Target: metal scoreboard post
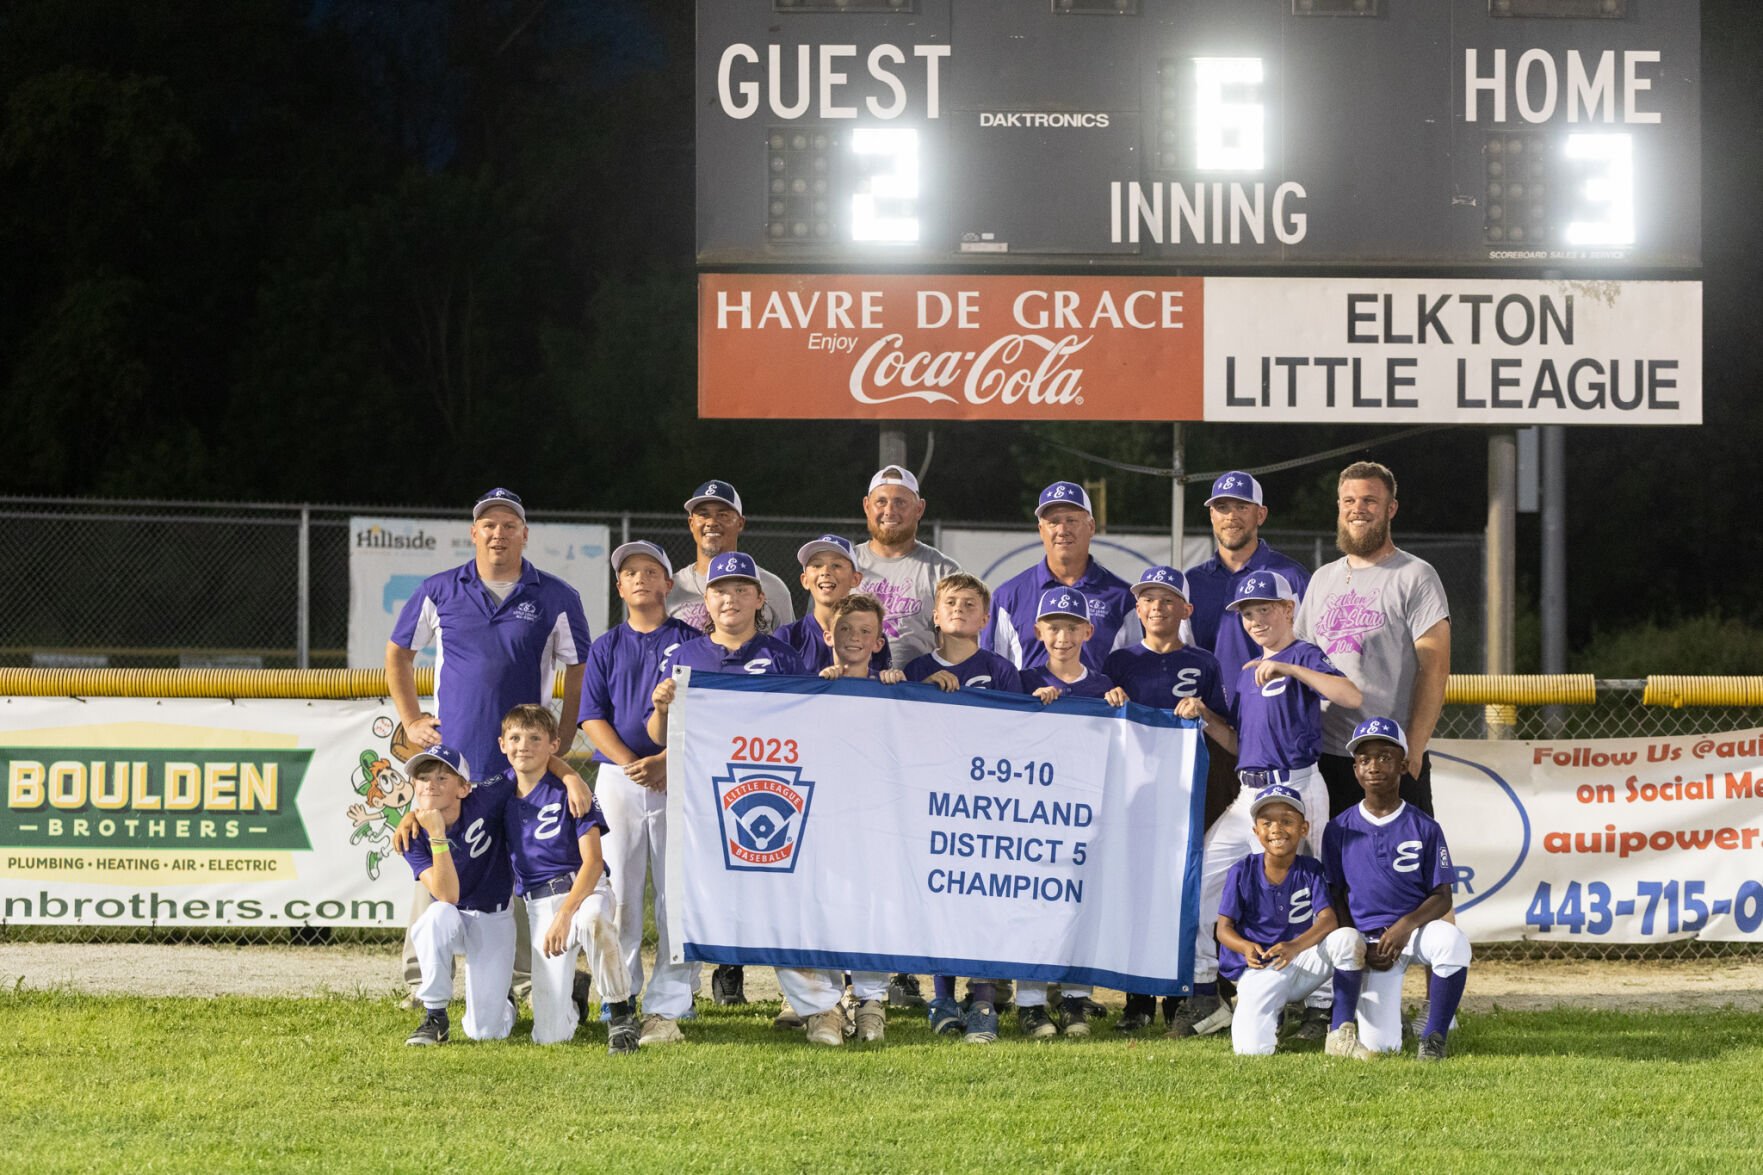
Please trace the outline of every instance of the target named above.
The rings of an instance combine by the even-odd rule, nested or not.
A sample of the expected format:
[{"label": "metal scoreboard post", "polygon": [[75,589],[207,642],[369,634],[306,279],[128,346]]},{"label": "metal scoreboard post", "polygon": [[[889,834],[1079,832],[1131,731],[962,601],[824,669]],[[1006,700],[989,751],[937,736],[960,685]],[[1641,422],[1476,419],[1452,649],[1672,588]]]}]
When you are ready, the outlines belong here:
[{"label": "metal scoreboard post", "polygon": [[1073,267],[1119,271],[1536,274],[1633,277],[1682,275],[1700,267],[1699,4],[1692,0],[699,0],[697,64],[697,252],[706,270],[1000,272]]}]

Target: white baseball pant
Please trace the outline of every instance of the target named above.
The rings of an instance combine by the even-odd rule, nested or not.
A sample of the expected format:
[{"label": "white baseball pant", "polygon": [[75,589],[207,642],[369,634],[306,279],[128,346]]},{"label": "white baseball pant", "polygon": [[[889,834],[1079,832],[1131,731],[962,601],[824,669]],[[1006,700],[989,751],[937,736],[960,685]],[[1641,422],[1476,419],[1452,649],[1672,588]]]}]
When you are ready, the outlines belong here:
[{"label": "white baseball pant", "polygon": [[843,995],[842,973],[816,969],[776,968],[776,976],[780,989],[792,1008],[801,1016],[806,1017],[837,1007]]},{"label": "white baseball pant", "polygon": [[859,1002],[872,1000],[885,1001],[888,993],[890,974],[885,972],[851,972],[852,993]]},{"label": "white baseball pant", "polygon": [[[698,963],[670,963],[666,913],[666,795],[631,782],[620,768],[610,763],[599,764],[595,792],[611,831],[601,841],[616,903],[616,922],[631,992],[641,994],[644,1013],[677,1019],[691,1012],[701,970]],[[645,990],[642,945],[645,880],[652,877],[654,889],[654,914],[659,936],[655,968]]]},{"label": "white baseball pant", "polygon": [[566,892],[526,899],[531,929],[533,1040],[538,1045],[571,1040],[580,1018],[572,999],[577,953],[585,951],[594,986],[603,1005],[630,999],[630,987],[613,914],[614,902],[611,884],[603,874],[597,886],[584,900],[571,919],[566,948],[558,957],[547,956],[543,946],[549,929],[567,898]]},{"label": "white baseball pant", "polygon": [[1392,967],[1386,971],[1366,969],[1356,1017],[1360,1044],[1375,1052],[1399,1052],[1402,1044],[1401,1001],[1403,978],[1407,966],[1414,961],[1430,967],[1434,975],[1447,978],[1470,965],[1472,952],[1469,940],[1456,925],[1441,920],[1426,924],[1413,934]]},{"label": "white baseball pant", "polygon": [[1238,1055],[1269,1055],[1275,1052],[1279,1014],[1287,1003],[1301,999],[1327,984],[1337,970],[1362,970],[1365,945],[1363,936],[1353,928],[1339,928],[1278,970],[1246,968],[1236,980],[1237,996],[1231,1027],[1233,1050]]},{"label": "white baseball pant", "polygon": [[444,1008],[453,996],[453,956],[463,954],[466,959],[464,1034],[474,1040],[507,1038],[512,1028],[515,1016],[508,1000],[517,935],[512,911],[508,907],[494,913],[464,910],[451,903],[435,902],[410,926],[410,938],[417,953],[423,981],[416,994],[427,1009]]},{"label": "white baseball pant", "polygon": [[[1048,983],[1044,981],[1032,981],[1022,980],[1017,982],[1015,1000],[1018,1008],[1043,1007],[1048,1003]],[[1061,985],[1062,998],[1081,998],[1088,999],[1092,993],[1091,986]]]}]

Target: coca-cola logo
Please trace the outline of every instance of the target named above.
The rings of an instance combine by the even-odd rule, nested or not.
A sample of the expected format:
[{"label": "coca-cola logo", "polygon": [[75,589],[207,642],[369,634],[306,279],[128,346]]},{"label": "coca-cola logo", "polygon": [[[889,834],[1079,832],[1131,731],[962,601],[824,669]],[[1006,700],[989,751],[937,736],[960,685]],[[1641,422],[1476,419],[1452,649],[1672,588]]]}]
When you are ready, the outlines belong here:
[{"label": "coca-cola logo", "polygon": [[906,351],[903,334],[884,334],[858,355],[849,379],[850,395],[859,403],[874,405],[912,399],[927,403],[1012,404],[1079,405],[1083,403],[1082,368],[1068,365],[1071,358],[1087,346],[1093,336],[1068,335],[1056,338],[1038,334],[1016,333],[1002,335],[980,351]]}]

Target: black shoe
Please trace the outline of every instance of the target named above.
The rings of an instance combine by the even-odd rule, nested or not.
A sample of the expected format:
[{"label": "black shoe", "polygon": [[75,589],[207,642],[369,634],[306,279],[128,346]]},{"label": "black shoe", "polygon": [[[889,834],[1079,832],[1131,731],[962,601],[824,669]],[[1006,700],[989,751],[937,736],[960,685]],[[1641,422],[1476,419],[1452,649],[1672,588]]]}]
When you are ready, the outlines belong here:
[{"label": "black shoe", "polygon": [[917,976],[902,974],[891,976],[887,1003],[891,1006],[898,1008],[921,1008],[927,1006]]},{"label": "black shoe", "polygon": [[638,1022],[631,1002],[627,1000],[613,1006],[608,1031],[608,1053],[612,1055],[633,1054],[638,1051],[640,1034]]},{"label": "black shoe", "polygon": [[590,974],[583,972],[577,972],[574,976],[572,982],[572,1001],[578,1013],[578,1019],[584,1022],[589,1020],[591,979]]},{"label": "black shoe", "polygon": [[1082,997],[1066,997],[1061,1002],[1061,1017],[1064,1023],[1064,1034],[1071,1038],[1087,1038],[1090,1034],[1090,1019],[1088,1005],[1092,1002]]},{"label": "black shoe", "polygon": [[1162,998],[1161,1002],[1163,1018],[1166,1026],[1173,1024],[1174,1020],[1183,1001],[1182,997],[1172,996],[1167,996]]},{"label": "black shoe", "polygon": [[1116,1031],[1123,1033],[1134,1033],[1150,1027],[1154,1024],[1154,1015],[1150,1013],[1129,1010],[1124,1012],[1115,1026]]},{"label": "black shoe", "polygon": [[1424,1062],[1433,1062],[1445,1060],[1448,1052],[1445,1034],[1435,1032],[1426,1035],[1420,1040],[1417,1053],[1417,1060]]},{"label": "black shoe", "polygon": [[448,1014],[445,1008],[427,1009],[424,1020],[405,1042],[407,1046],[430,1046],[448,1042],[450,1023]]},{"label": "black shoe", "polygon": [[1105,1020],[1109,1014],[1108,1008],[1091,998],[1085,997],[1083,1001],[1088,1018],[1092,1021]]},{"label": "black shoe", "polygon": [[1301,1021],[1294,1034],[1294,1039],[1304,1041],[1324,1041],[1328,1035],[1332,1009],[1316,1007],[1304,1007]]},{"label": "black shoe", "polygon": [[1039,1039],[1056,1035],[1058,1030],[1051,1020],[1044,1006],[1019,1007],[1017,1015],[1019,1030],[1022,1036],[1032,1039]]},{"label": "black shoe", "polygon": [[741,966],[727,965],[718,965],[713,972],[711,986],[713,1000],[717,1005],[732,1006],[743,1005],[747,1003],[744,993],[744,970]]}]

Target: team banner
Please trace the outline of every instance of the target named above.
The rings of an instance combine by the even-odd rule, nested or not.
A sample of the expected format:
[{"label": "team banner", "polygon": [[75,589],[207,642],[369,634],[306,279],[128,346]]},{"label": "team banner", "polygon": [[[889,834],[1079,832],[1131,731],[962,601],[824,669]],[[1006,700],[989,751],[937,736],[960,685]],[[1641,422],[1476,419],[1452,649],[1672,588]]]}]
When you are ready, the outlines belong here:
[{"label": "team banner", "polygon": [[928,685],[681,672],[682,688],[669,716],[668,929],[675,960],[1063,981],[1158,994],[1182,994],[1191,988],[1205,764],[1197,730],[1167,713],[1131,706],[1122,714],[1095,700],[1065,700],[1046,708],[1032,698],[976,689],[946,694]]},{"label": "team banner", "polygon": [[1437,740],[1432,745],[1434,799],[1457,865],[1456,907],[1459,924],[1476,941],[1646,942],[1690,938],[1718,941],[1763,941],[1763,884],[1756,864],[1763,853],[1763,730],[1639,739],[1506,741]]},{"label": "team banner", "polygon": [[0,921],[30,924],[197,926],[403,926],[412,887],[409,867],[389,847],[392,833],[414,796],[402,763],[414,752],[388,703],[380,700],[330,701],[14,697],[6,700],[7,730],[0,734],[0,775],[6,794],[0,813]]}]

